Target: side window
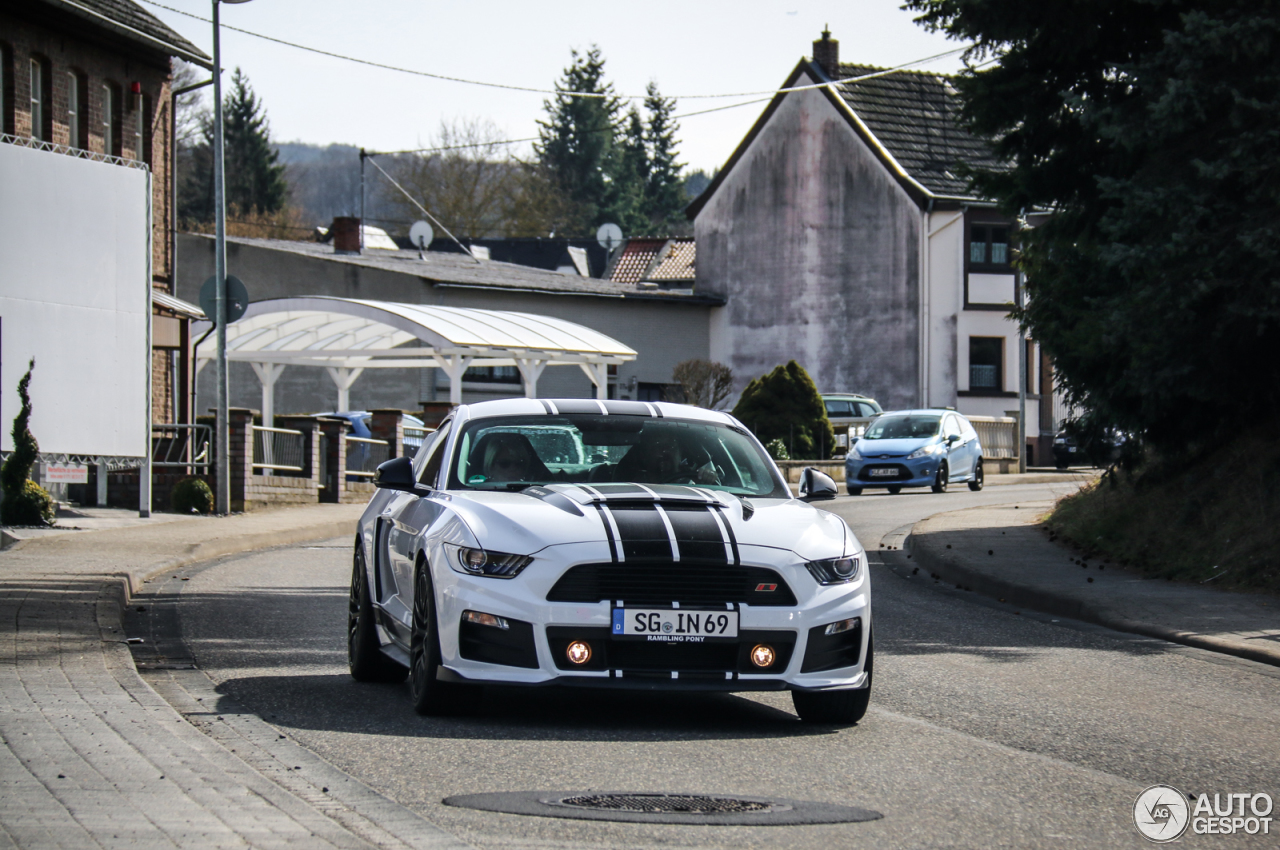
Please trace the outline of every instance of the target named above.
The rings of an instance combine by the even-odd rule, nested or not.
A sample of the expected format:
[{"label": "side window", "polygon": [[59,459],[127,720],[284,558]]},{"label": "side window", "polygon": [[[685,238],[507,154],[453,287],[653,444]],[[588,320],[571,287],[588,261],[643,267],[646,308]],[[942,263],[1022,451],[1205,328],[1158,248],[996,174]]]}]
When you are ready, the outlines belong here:
[{"label": "side window", "polygon": [[947,415],[944,421],[944,434],[946,437],[955,436],[959,437],[961,433],[957,418],[953,415]]},{"label": "side window", "polygon": [[979,436],[971,423],[966,419],[962,417],[959,420],[961,437],[966,441],[976,440]]},{"label": "side window", "polygon": [[861,417],[872,417],[876,415],[876,409],[871,405],[864,402],[858,402],[854,405],[856,409],[855,415]]},{"label": "side window", "polygon": [[852,415],[850,408],[850,402],[841,400],[827,400],[825,404],[828,416],[831,417],[848,416]]},{"label": "side window", "polygon": [[420,456],[424,461],[417,479],[419,483],[434,488],[438,480],[445,453],[444,449],[448,441],[448,435],[451,429],[451,422],[445,422],[433,434],[429,435],[420,452]]}]

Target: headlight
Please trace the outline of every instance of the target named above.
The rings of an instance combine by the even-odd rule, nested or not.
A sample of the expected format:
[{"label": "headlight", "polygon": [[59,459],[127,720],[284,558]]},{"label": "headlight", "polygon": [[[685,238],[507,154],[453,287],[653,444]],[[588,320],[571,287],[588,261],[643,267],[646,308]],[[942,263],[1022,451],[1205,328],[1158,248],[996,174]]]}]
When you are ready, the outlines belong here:
[{"label": "headlight", "polygon": [[454,569],[468,574],[507,579],[515,577],[533,560],[530,556],[493,552],[475,548],[450,546]]},{"label": "headlight", "polygon": [[858,577],[860,569],[860,557],[856,555],[832,559],[818,560],[807,562],[806,567],[818,583],[824,585],[830,585],[851,582]]},{"label": "headlight", "polygon": [[929,444],[918,449],[907,456],[907,459],[916,459],[932,455],[941,447],[937,444]]},{"label": "headlight", "polygon": [[858,444],[854,443],[849,449],[846,455],[846,459],[861,459],[861,455],[858,449]]}]

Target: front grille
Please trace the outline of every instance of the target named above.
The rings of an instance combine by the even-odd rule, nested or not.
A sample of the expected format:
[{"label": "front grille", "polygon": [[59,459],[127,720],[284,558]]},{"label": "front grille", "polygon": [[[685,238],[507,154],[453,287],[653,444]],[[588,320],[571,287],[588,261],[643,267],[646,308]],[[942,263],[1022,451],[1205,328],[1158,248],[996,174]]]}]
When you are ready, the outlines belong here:
[{"label": "front grille", "polygon": [[[898,480],[906,480],[913,477],[909,469],[902,464],[886,463],[877,463],[863,467],[858,476],[859,480],[870,482],[890,482]],[[871,469],[886,469],[886,467],[895,471],[893,475],[880,475],[872,476]]]},{"label": "front grille", "polygon": [[557,581],[547,596],[547,601],[584,603],[622,600],[628,605],[668,605],[674,601],[684,605],[717,605],[727,603],[744,603],[756,606],[792,606],[797,603],[794,594],[779,574],[772,570],[760,567],[725,565],[699,565],[662,561],[635,562],[628,561],[618,564],[588,564],[572,567]]}]

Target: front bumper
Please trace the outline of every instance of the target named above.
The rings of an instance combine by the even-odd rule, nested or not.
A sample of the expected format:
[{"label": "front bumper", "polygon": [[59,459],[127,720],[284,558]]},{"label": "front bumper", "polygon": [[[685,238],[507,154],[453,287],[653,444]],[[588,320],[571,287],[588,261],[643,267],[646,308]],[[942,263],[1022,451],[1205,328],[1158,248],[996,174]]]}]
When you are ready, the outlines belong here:
[{"label": "front bumper", "polygon": [[[433,570],[437,588],[443,675],[449,680],[491,684],[540,685],[625,689],[730,691],[858,688],[867,684],[862,668],[870,627],[869,581],[864,561],[861,577],[850,585],[818,586],[802,565],[767,565],[783,576],[799,601],[796,605],[765,606],[736,603],[740,631],[737,640],[693,642],[650,641],[611,635],[615,600],[589,603],[547,602],[547,594],[572,562],[549,563],[538,558],[515,579],[497,580],[461,574],[447,567]],[[461,622],[462,612],[469,610],[493,614],[510,622],[507,630]],[[836,647],[822,632],[828,624],[852,618],[858,619],[857,635],[846,632]],[[591,661],[578,667],[567,659],[566,648],[572,640],[588,641],[592,649]],[[776,651],[775,663],[762,671],[748,660],[752,648],[764,642]],[[581,560],[589,563],[599,554],[593,551]],[[644,608],[670,607],[645,603]]]},{"label": "front bumper", "polygon": [[887,458],[863,458],[846,460],[846,482],[853,487],[874,487],[897,486],[906,487],[929,486],[934,483],[941,457],[934,455],[913,459],[903,457]]}]

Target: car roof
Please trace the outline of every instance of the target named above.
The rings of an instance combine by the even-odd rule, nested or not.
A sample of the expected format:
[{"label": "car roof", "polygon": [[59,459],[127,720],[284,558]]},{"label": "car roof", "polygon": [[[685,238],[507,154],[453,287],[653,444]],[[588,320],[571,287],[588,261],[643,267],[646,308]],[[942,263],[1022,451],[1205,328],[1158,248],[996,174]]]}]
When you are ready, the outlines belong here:
[{"label": "car roof", "polygon": [[948,413],[952,413],[964,418],[962,414],[953,409],[941,408],[926,408],[924,409],[908,409],[884,411],[881,417],[886,417],[896,415],[943,415]]},{"label": "car roof", "polygon": [[847,399],[858,400],[875,401],[875,399],[866,395],[854,393],[821,393],[820,396],[825,400],[829,399],[836,400],[843,400]]},{"label": "car roof", "polygon": [[692,406],[665,402],[649,402],[585,399],[538,399],[515,398],[478,402],[459,406],[456,413],[460,419],[486,418],[491,416],[581,414],[629,415],[702,421],[728,425],[738,425],[737,420],[725,413]]}]

